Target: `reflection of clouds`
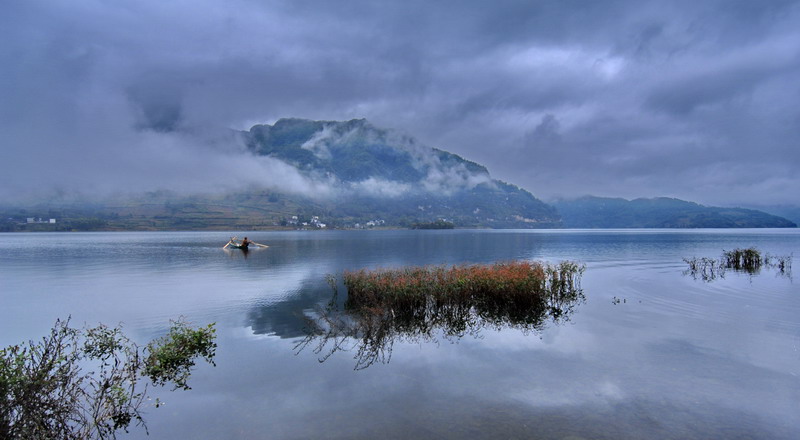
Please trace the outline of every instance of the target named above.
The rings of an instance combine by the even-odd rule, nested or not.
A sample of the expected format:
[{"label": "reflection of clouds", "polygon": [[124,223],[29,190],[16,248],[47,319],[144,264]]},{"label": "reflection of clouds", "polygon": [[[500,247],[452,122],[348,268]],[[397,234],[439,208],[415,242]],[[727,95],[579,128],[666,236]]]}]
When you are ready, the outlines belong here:
[{"label": "reflection of clouds", "polygon": [[[147,413],[151,437],[135,429],[130,438],[402,438],[475,438],[508,433],[523,438],[580,436],[586,438],[729,438],[732,432],[744,438],[795,439],[800,431],[800,371],[797,287],[785,279],[768,276],[727,278],[708,285],[681,275],[683,255],[716,252],[734,240],[780,242],[777,251],[789,254],[797,244],[793,234],[772,232],[616,231],[458,231],[434,236],[394,231],[372,231],[361,233],[338,232],[327,234],[274,233],[251,237],[272,247],[247,259],[230,259],[219,250],[231,234],[152,234],[155,246],[129,244],[148,234],[121,234],[11,235],[2,239],[35,244],[18,254],[6,247],[0,253],[3,303],[0,337],[12,344],[48,329],[56,317],[72,311],[74,322],[123,322],[139,336],[181,313],[197,324],[218,321],[219,341],[216,369],[200,365],[192,376],[192,392],[161,394],[168,406]],[[426,344],[397,343],[390,363],[355,372],[351,355],[334,356],[321,365],[312,352],[293,353],[296,340],[255,334],[247,317],[254,308],[279,306],[306,291],[319,291],[319,302],[329,298],[323,275],[346,268],[400,265],[410,261],[432,263],[509,259],[518,255],[591,261],[582,283],[588,295],[572,322],[527,336],[514,330],[483,331],[480,337]],[[108,244],[64,255],[63,248],[80,239]],[[310,310],[316,303],[312,295],[286,310]],[[612,305],[612,296],[628,298],[626,304]],[[16,300],[15,291],[24,293],[25,301]]]},{"label": "reflection of clouds", "polygon": [[76,323],[124,323],[127,328],[138,329],[143,339],[164,330],[170,319],[182,316],[193,322],[217,322],[233,326],[241,325],[243,315],[256,304],[277,303],[295,294],[307,279],[324,276],[332,263],[327,254],[313,251],[320,246],[322,235],[302,235],[291,233],[251,233],[249,237],[272,245],[269,249],[252,251],[245,260],[239,251],[227,254],[220,248],[234,233],[202,233],[169,232],[157,233],[47,234],[10,236],[3,239],[0,255],[3,286],[1,294],[6,303],[0,315],[3,329],[0,339],[9,344],[40,334],[50,328],[55,319],[71,315]]},{"label": "reflection of clouds", "polygon": [[[355,438],[379,436],[383,438],[447,438],[457,433],[469,438],[491,438],[490,433],[511,433],[524,438],[540,438],[544,429],[561,439],[568,434],[589,438],[668,438],[669,434],[684,438],[726,438],[724,432],[751,434],[751,438],[792,438],[798,427],[797,417],[784,411],[774,414],[777,424],[762,414],[786,403],[797,387],[781,390],[764,378],[764,371],[743,368],[741,376],[754,376],[754,382],[744,381],[736,395],[719,396],[730,384],[727,376],[742,367],[739,362],[717,371],[724,358],[709,364],[708,376],[681,384],[675,380],[685,374],[680,364],[706,363],[706,355],[680,345],[654,346],[638,356],[662,353],[667,361],[658,356],[628,368],[631,356],[605,364],[593,356],[566,355],[548,349],[510,355],[494,348],[494,341],[483,339],[464,339],[457,344],[399,344],[392,363],[355,372],[349,356],[334,357],[320,365],[312,355],[292,354],[292,341],[276,338],[255,338],[247,332],[230,330],[222,332],[218,367],[198,370],[192,392],[167,394],[168,406],[147,416],[151,433],[159,438],[228,438],[233,431],[240,438]],[[753,407],[771,395],[778,400],[759,411],[735,403],[751,394],[758,400]],[[702,382],[717,373],[717,393]],[[214,421],[206,425],[196,420]]]},{"label": "reflection of clouds", "polygon": [[624,401],[626,397],[619,385],[610,381],[602,381],[597,383],[580,383],[580,386],[523,388],[515,391],[510,391],[507,396],[516,401],[523,402],[533,407],[543,408],[556,407],[571,407],[576,405],[616,403]]},{"label": "reflection of clouds", "polygon": [[[516,368],[526,368],[534,372],[505,387],[495,387],[499,400],[510,397],[536,407],[588,405],[629,401],[633,399],[672,401],[679,405],[688,405],[694,402],[702,402],[713,407],[727,408],[753,415],[766,413],[778,420],[792,420],[795,427],[800,423],[794,410],[798,402],[800,386],[790,371],[778,371],[771,367],[758,366],[758,360],[742,359],[738,355],[704,347],[709,342],[699,338],[693,342],[685,338],[673,339],[658,329],[642,332],[634,337],[612,329],[613,325],[591,325],[598,322],[587,321],[593,329],[573,333],[568,327],[553,329],[552,333],[558,333],[554,344],[531,344],[532,349],[526,357],[519,349]],[[483,340],[490,347],[485,349],[494,351],[495,340]],[[564,350],[562,345],[569,345],[574,351]],[[575,344],[575,338],[584,340]],[[604,333],[604,337],[592,336]]]},{"label": "reflection of clouds", "polygon": [[488,350],[512,353],[530,351],[549,351],[566,355],[574,355],[591,353],[598,349],[597,336],[583,331],[569,323],[563,325],[551,326],[540,334],[533,337],[519,332],[509,331],[487,331],[482,334],[482,344]]},{"label": "reflection of clouds", "polygon": [[[669,402],[671,411],[683,411],[695,401],[705,402],[711,412],[742,412],[757,419],[753,426],[761,426],[761,415],[767,412],[791,421],[790,426],[800,426],[791,410],[797,404],[798,389],[790,374],[797,355],[791,349],[779,354],[782,335],[766,331],[760,323],[774,321],[765,311],[773,310],[775,295],[762,292],[773,291],[785,302],[787,286],[778,280],[726,280],[727,285],[710,292],[707,287],[680,276],[680,264],[673,264],[664,270],[638,271],[631,281],[631,265],[594,265],[583,283],[591,289],[587,304],[582,305],[578,321],[548,328],[538,335],[528,335],[512,330],[482,332],[479,339],[465,338],[454,342],[440,338],[433,344],[401,342],[394,346],[392,363],[373,368],[387,380],[400,379],[385,387],[371,375],[341,379],[355,387],[374,387],[392,399],[418,385],[427,389],[426,395],[450,396],[454,399],[477,399],[485,404],[501,404],[510,400],[522,403],[532,411],[580,411],[603,406],[636,407],[659,420],[658,402]],[[339,375],[346,376],[341,370],[352,368],[352,356],[335,356],[324,363]],[[612,305],[610,298],[619,294],[629,299],[625,305]],[[302,352],[297,358],[316,365],[316,355]],[[773,317],[784,323],[791,307],[784,307]],[[357,396],[344,392],[343,397],[358,400]],[[752,306],[742,310],[743,300]],[[621,416],[611,410],[610,417]]]},{"label": "reflection of clouds", "polygon": [[[420,374],[419,360],[420,353],[414,346],[396,347],[393,363],[402,363],[401,368],[413,369],[415,377],[435,389],[434,394],[470,397],[480,396],[482,400],[498,403],[513,401],[524,403],[536,411],[559,407],[566,414],[580,413],[576,408],[604,405],[628,405],[634,400],[646,408],[666,402],[679,408],[689,408],[699,402],[718,411],[737,411],[759,419],[767,416],[800,429],[800,423],[795,412],[800,385],[789,372],[779,372],[754,365],[750,362],[679,339],[663,341],[657,330],[626,338],[613,330],[602,337],[593,337],[614,327],[595,324],[576,332],[568,326],[547,328],[543,334],[558,333],[554,344],[546,344],[536,338],[525,341],[523,336],[512,331],[495,334],[487,333],[485,339],[461,341],[457,346],[441,345],[434,356],[421,355],[427,364]],[[586,314],[582,313],[580,322],[576,326],[583,326]],[[435,375],[437,371],[448,371],[445,377]],[[571,349],[563,350],[561,344],[570,344]],[[570,342],[576,338],[585,340],[578,343]],[[657,419],[667,416],[652,414]]]},{"label": "reflection of clouds", "polygon": [[[419,378],[439,394],[469,397],[498,402],[518,401],[535,408],[560,407],[565,414],[580,413],[580,408],[600,405],[635,406],[659,421],[669,416],[657,413],[658,406],[666,404],[669,411],[683,411],[683,416],[668,415],[680,423],[700,401],[709,413],[742,415],[767,432],[775,432],[766,424],[777,423],[796,433],[800,427],[800,420],[795,412],[800,394],[800,384],[796,379],[797,355],[787,344],[786,329],[765,330],[764,325],[777,319],[783,323],[795,308],[790,286],[776,279],[726,281],[729,285],[719,291],[709,292],[706,285],[694,283],[680,276],[680,268],[636,282],[636,289],[626,289],[626,305],[613,305],[609,299],[626,280],[627,268],[594,267],[583,283],[590,292],[574,323],[546,328],[539,337],[528,337],[516,331],[484,332],[479,340],[463,339],[456,346],[441,344],[435,353],[415,346],[397,346],[392,361],[419,374],[418,362],[425,362],[428,369],[447,372],[446,377]],[[681,313],[682,307],[670,308],[666,300],[693,306],[694,313]],[[744,429],[740,422],[725,419],[733,428]],[[608,416],[619,417],[614,411]]]},{"label": "reflection of clouds", "polygon": [[[679,264],[649,277],[639,274],[633,287],[624,287],[627,305],[613,305],[610,300],[626,282],[631,267],[591,267],[583,281],[589,296],[572,322],[547,328],[537,336],[512,330],[484,331],[479,339],[464,338],[454,343],[442,339],[436,344],[397,343],[391,363],[353,372],[353,356],[333,356],[321,365],[312,352],[293,354],[294,340],[254,335],[248,329],[222,330],[217,369],[199,371],[193,392],[169,395],[168,412],[152,411],[151,433],[160,437],[210,439],[229,437],[232,431],[242,438],[285,438],[442,437],[479,438],[487,433],[510,433],[523,438],[541,437],[545,429],[557,438],[573,435],[588,438],[726,438],[731,431],[752,438],[792,439],[800,430],[800,421],[796,412],[800,387],[795,376],[797,360],[794,350],[779,354],[782,339],[765,331],[762,324],[770,319],[758,310],[770,310],[768,301],[797,298],[783,280],[727,281],[727,289],[708,291],[707,285],[681,276]],[[303,274],[297,271],[282,292],[297,292],[303,284]],[[667,300],[694,306],[696,313],[681,314],[681,307],[669,307]],[[321,289],[327,289],[322,276],[308,272],[310,278],[319,278]],[[789,302],[778,314],[781,318],[793,310]],[[197,424],[196,420],[212,420],[213,424]]]}]

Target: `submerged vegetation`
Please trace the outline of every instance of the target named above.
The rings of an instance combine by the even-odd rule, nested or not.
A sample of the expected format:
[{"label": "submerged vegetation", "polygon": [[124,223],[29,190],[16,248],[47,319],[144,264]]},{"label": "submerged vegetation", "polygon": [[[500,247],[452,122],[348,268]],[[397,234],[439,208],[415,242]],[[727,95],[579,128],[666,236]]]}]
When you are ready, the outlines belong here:
[{"label": "submerged vegetation", "polygon": [[[216,347],[214,324],[194,329],[182,321],[175,321],[168,334],[151,342],[143,349],[126,337],[119,327],[113,328],[102,325],[93,328],[77,329],[69,326],[69,321],[57,320],[49,335],[38,342],[33,341],[0,349],[0,439],[32,439],[43,438],[66,439],[114,439],[119,430],[127,431],[133,421],[147,429],[142,416],[145,402],[150,400],[147,394],[148,382],[142,378],[147,375],[154,385],[174,384],[176,388],[188,389],[187,382],[196,357],[202,357],[212,365]],[[160,406],[160,401],[156,400],[155,407]]]},{"label": "submerged vegetation", "polygon": [[719,259],[705,257],[699,258],[695,257],[682,259],[688,264],[688,269],[685,273],[696,279],[699,278],[705,281],[712,281],[718,278],[724,278],[727,269],[752,275],[759,274],[762,268],[774,269],[781,276],[791,277],[791,268],[792,256],[778,256],[767,254],[763,255],[758,249],[751,247],[743,249],[739,248],[729,251],[724,251]]},{"label": "submerged vegetation", "polygon": [[297,346],[300,350],[316,342],[315,353],[325,353],[319,361],[323,361],[336,351],[355,349],[356,369],[363,369],[377,362],[389,362],[394,341],[435,341],[440,334],[447,339],[458,339],[468,334],[477,335],[484,328],[512,328],[527,332],[541,331],[549,321],[558,322],[567,321],[576,306],[584,297],[579,283],[585,266],[566,260],[556,265],[536,262],[510,262],[485,265],[439,266],[350,271],[344,273],[343,279],[348,296],[341,311],[337,305],[336,281],[332,277],[328,279],[334,290],[334,296],[326,309],[320,310],[310,322],[309,335]]}]

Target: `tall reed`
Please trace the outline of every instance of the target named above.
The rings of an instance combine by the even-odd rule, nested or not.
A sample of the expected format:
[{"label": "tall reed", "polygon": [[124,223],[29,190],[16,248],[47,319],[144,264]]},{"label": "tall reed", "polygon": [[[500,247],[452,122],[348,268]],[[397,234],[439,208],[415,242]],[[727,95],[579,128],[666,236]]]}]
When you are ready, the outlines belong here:
[{"label": "tall reed", "polygon": [[578,287],[579,279],[584,270],[584,266],[570,261],[565,261],[555,265],[541,262],[514,261],[482,265],[408,267],[397,269],[385,269],[349,271],[344,271],[344,283],[348,293],[347,306],[351,309],[389,308],[394,309],[418,309],[431,301],[436,305],[449,305],[461,303],[491,303],[501,301],[524,301],[530,298],[541,298]]},{"label": "tall reed", "polygon": [[483,265],[432,266],[369,270],[345,271],[343,279],[348,294],[344,313],[340,312],[333,301],[309,324],[310,335],[298,345],[299,350],[317,339],[316,353],[322,353],[327,344],[329,351],[321,360],[352,345],[356,348],[356,369],[365,368],[375,362],[388,362],[395,340],[422,341],[434,340],[439,332],[446,338],[475,334],[485,327],[511,327],[525,332],[541,330],[548,320],[567,320],[575,305],[584,298],[579,283],[585,266],[567,261],[557,264],[521,261]]}]

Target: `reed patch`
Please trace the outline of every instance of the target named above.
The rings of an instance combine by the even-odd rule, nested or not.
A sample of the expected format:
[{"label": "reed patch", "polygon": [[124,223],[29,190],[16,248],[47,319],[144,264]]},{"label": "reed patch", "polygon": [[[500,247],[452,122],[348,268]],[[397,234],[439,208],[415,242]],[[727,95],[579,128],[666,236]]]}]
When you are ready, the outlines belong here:
[{"label": "reed patch", "polygon": [[377,362],[389,362],[394,341],[436,341],[438,337],[457,339],[469,334],[476,335],[485,328],[512,328],[527,332],[540,332],[547,323],[568,321],[576,305],[585,299],[579,282],[586,266],[570,261],[553,264],[539,262],[514,261],[483,265],[434,266],[348,271],[343,273],[343,283],[348,292],[343,310],[337,307],[336,280],[332,277],[327,278],[333,289],[333,298],[326,308],[318,310],[309,323],[309,334],[297,347],[298,351],[315,344],[314,352],[322,355],[321,362],[339,350],[355,350],[356,369],[363,369]]},{"label": "reed patch", "polygon": [[771,255],[767,253],[763,254],[757,249],[753,247],[747,248],[737,248],[729,251],[723,250],[722,256],[716,259],[705,257],[683,258],[684,262],[688,264],[688,269],[683,273],[704,281],[711,281],[725,277],[726,271],[731,270],[752,275],[757,275],[764,269],[776,270],[777,275],[791,278],[792,255],[785,256]]}]

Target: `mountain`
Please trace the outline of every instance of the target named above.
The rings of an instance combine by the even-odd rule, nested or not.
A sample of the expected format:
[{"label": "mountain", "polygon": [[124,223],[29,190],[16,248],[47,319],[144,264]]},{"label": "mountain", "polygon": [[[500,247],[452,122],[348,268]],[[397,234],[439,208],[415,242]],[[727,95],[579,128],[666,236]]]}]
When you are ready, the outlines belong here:
[{"label": "mountain", "polygon": [[315,121],[292,118],[279,120],[273,125],[256,125],[244,134],[249,149],[256,154],[275,157],[314,174],[322,173],[334,176],[342,182],[352,183],[373,180],[401,183],[428,183],[432,172],[453,173],[452,177],[465,178],[474,177],[478,181],[489,181],[487,168],[448,152],[423,146],[410,137],[375,127],[364,119],[357,119],[344,122],[330,121]]},{"label": "mountain", "polygon": [[33,230],[198,230],[202,229],[221,230],[266,229],[278,226],[297,227],[364,227],[381,226],[410,227],[416,224],[440,224],[444,220],[458,227],[518,228],[549,228],[561,226],[560,216],[553,207],[544,203],[522,188],[492,178],[485,167],[449,152],[423,145],[411,137],[376,127],[364,119],[345,121],[319,121],[291,118],[279,120],[271,125],[255,125],[250,130],[235,132],[247,148],[244,160],[251,162],[267,161],[273,168],[250,168],[246,171],[279,169],[293,180],[283,185],[250,185],[247,190],[209,194],[180,194],[164,190],[83,203],[50,201],[24,206],[0,206],[0,231]]},{"label": "mountain", "polygon": [[363,119],[344,121],[314,121],[302,119],[282,119],[271,125],[257,125],[242,134],[249,150],[254,154],[278,159],[292,165],[316,182],[324,182],[332,188],[332,194],[325,200],[317,201],[332,217],[343,219],[383,218],[393,224],[408,224],[419,221],[449,220],[459,226],[505,228],[560,227],[560,217],[555,209],[536,198],[529,192],[514,185],[493,179],[485,167],[448,152],[423,145],[411,137],[376,127]]},{"label": "mountain", "polygon": [[797,224],[800,224],[800,206],[794,205],[751,205],[743,207],[750,209],[754,209],[785,218]]},{"label": "mountain", "polygon": [[[524,189],[492,178],[484,166],[443,150],[426,146],[409,136],[377,127],[363,119],[344,121],[319,121],[291,118],[279,120],[272,125],[262,124],[234,133],[246,148],[238,163],[268,163],[267,167],[248,167],[245,172],[269,176],[262,184],[248,184],[235,191],[186,195],[165,190],[76,203],[74,199],[41,201],[24,206],[0,206],[0,231],[115,230],[242,230],[284,227],[310,228],[409,227],[423,225],[454,225],[458,227],[519,228],[674,228],[797,227],[791,220],[751,209],[708,207],[678,199],[664,198],[627,200],[616,198],[585,197],[574,200],[559,200],[553,206],[546,204]],[[271,169],[288,176],[286,184],[275,186],[276,177],[269,174]]]},{"label": "mountain", "polygon": [[554,204],[562,216],[564,226],[568,228],[751,228],[772,227],[776,228],[797,227],[797,225],[789,220],[757,210],[738,208],[707,207],[699,204],[673,198],[641,198],[632,200],[586,196],[573,200],[558,200]]}]

